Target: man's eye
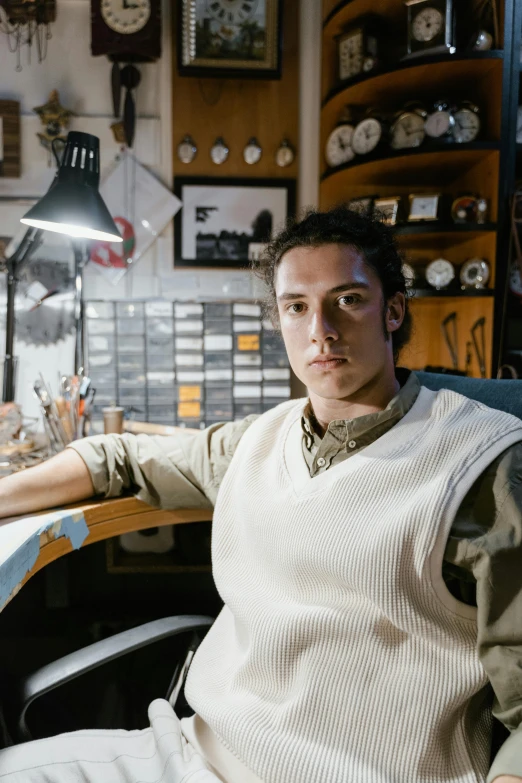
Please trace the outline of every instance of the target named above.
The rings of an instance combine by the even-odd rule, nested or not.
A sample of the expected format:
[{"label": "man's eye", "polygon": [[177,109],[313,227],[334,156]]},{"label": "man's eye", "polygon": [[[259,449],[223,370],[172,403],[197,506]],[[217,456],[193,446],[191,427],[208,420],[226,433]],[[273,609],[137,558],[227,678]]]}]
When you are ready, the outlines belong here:
[{"label": "man's eye", "polygon": [[288,308],[290,312],[296,314],[302,312],[304,306],[300,303],[293,303]]},{"label": "man's eye", "polygon": [[345,295],[341,297],[340,297],[339,301],[343,304],[349,305],[352,304],[356,303],[358,301],[358,297],[354,295]]}]

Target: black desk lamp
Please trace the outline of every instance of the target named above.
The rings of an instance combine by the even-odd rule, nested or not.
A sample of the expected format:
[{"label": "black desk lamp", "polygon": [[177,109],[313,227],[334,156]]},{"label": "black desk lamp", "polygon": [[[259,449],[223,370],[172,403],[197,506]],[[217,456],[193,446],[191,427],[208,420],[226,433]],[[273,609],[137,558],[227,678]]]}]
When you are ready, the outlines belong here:
[{"label": "black desk lamp", "polygon": [[82,239],[118,242],[123,240],[98,190],[100,174],[98,137],[85,133],[71,131],[68,135],[62,159],[56,175],[48,191],[27,213],[20,221],[30,227],[15,251],[6,261],[8,277],[7,294],[6,344],[4,365],[3,402],[13,401],[15,393],[14,366],[15,290],[19,269],[35,251],[41,242],[41,236],[44,230],[66,234],[72,237],[75,263],[75,318],[76,324],[75,373],[84,365],[83,290],[83,268],[88,258]]}]

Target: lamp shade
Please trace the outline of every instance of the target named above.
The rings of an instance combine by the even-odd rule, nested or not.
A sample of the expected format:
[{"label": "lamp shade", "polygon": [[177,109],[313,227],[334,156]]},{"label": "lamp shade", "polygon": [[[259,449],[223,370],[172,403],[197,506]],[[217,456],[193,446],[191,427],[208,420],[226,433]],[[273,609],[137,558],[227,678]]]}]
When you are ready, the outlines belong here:
[{"label": "lamp shade", "polygon": [[68,135],[62,161],[56,176],[49,190],[24,216],[20,221],[26,225],[75,237],[114,242],[123,241],[118,229],[99,192],[99,139],[95,136],[81,132],[71,131]]}]

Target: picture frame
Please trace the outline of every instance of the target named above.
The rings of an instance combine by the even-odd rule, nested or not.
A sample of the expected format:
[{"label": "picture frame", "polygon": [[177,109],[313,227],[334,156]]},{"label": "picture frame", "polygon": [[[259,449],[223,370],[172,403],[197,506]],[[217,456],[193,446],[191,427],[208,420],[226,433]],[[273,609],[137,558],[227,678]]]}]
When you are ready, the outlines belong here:
[{"label": "picture frame", "polygon": [[283,0],[248,0],[230,7],[222,0],[178,0],[178,71],[181,76],[279,79],[281,75]]},{"label": "picture frame", "polygon": [[13,178],[21,178],[21,135],[20,102],[12,100],[0,100],[0,177]]},{"label": "picture frame", "polygon": [[174,226],[174,266],[206,268],[210,267],[231,268],[246,267],[259,255],[264,245],[295,213],[296,183],[294,179],[272,178],[225,178],[180,176],[174,179],[174,193],[182,203],[182,207],[175,217]]}]

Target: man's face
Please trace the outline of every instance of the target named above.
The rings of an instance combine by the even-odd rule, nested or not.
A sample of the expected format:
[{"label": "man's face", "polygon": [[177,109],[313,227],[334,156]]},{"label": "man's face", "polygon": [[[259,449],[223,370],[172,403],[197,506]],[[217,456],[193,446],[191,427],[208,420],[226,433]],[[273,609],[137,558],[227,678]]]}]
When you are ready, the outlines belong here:
[{"label": "man's face", "polygon": [[329,244],[315,248],[294,248],[283,255],[276,272],[275,285],[282,334],[292,368],[297,376],[313,394],[326,399],[348,399],[380,376],[393,370],[393,352],[391,340],[385,334],[400,328],[404,315],[404,295],[397,294],[385,304],[380,280],[358,250],[348,245]]}]

